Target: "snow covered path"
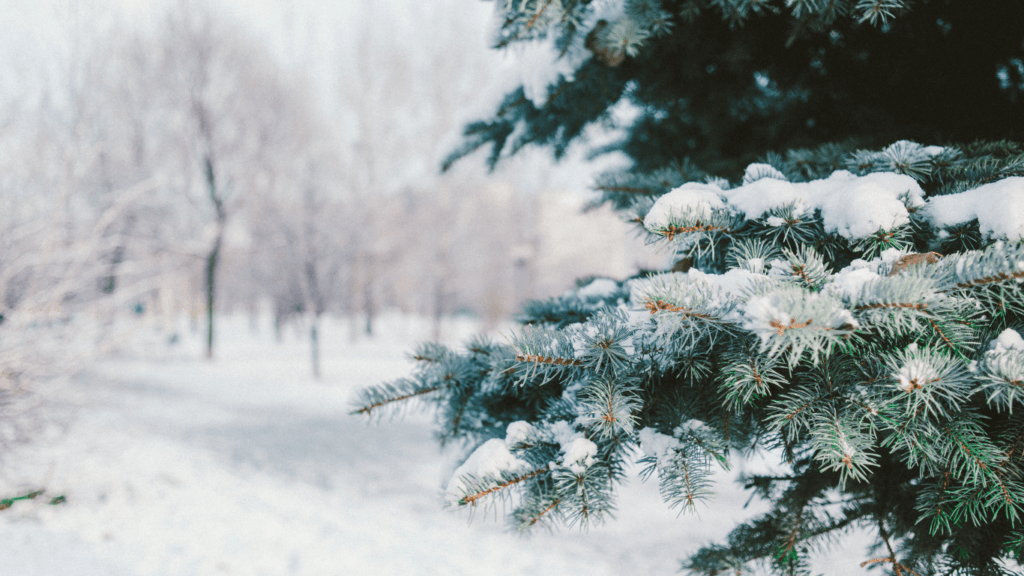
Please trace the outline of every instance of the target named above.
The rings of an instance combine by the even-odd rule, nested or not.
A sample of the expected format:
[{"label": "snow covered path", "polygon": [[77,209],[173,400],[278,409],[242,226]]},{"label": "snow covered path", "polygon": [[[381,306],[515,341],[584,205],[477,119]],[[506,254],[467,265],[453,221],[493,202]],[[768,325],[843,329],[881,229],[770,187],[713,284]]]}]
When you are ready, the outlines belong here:
[{"label": "snow covered path", "polygon": [[[438,452],[427,415],[414,414],[375,426],[348,415],[350,394],[361,386],[406,374],[411,366],[402,358],[410,344],[401,338],[386,338],[326,354],[324,383],[307,380],[304,348],[298,340],[277,346],[268,338],[249,335],[243,321],[225,326],[224,344],[217,362],[104,360],[75,382],[54,392],[67,424],[16,455],[7,455],[0,473],[0,497],[44,486],[48,496],[66,494],[67,504],[49,507],[44,498],[19,502],[0,514],[0,573],[30,576],[55,576],[408,574],[439,575],[675,574],[685,553],[725,535],[737,520],[753,512],[742,508],[747,495],[723,481],[717,502],[698,517],[677,517],[660,502],[655,483],[630,482],[620,497],[618,518],[587,533],[567,530],[524,537],[509,533],[502,522],[478,514],[470,526],[467,515],[442,508],[441,489],[460,454]],[[828,569],[829,574],[858,573],[859,550]]]}]

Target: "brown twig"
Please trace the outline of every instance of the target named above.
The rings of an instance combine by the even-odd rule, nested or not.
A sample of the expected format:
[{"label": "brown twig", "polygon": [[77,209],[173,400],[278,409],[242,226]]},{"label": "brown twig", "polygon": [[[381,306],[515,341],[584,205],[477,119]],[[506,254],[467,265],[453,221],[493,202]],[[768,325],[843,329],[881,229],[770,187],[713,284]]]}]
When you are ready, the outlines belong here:
[{"label": "brown twig", "polygon": [[545,467],[535,470],[526,474],[501,483],[488,489],[478,492],[474,494],[465,496],[459,500],[459,505],[465,505],[469,504],[474,505],[476,501],[483,497],[534,477],[545,472],[549,471],[549,465]]},{"label": "brown twig", "polygon": [[648,300],[645,304],[645,308],[649,310],[651,314],[663,311],[678,312],[691,317],[695,317],[707,320],[714,320],[714,316],[695,312],[682,306],[678,306],[667,303],[660,299]]},{"label": "brown twig", "polygon": [[957,284],[956,288],[968,288],[974,286],[1020,278],[1024,277],[1024,271],[1018,271],[1009,274],[1005,273],[996,274],[995,276],[988,276],[968,282]]},{"label": "brown twig", "polygon": [[907,308],[920,310],[927,309],[928,305],[924,303],[872,303],[874,304],[860,305],[853,309],[858,311],[871,309],[894,308]]},{"label": "brown twig", "polygon": [[540,518],[553,509],[561,502],[561,499],[555,499],[553,502],[538,514],[532,518],[529,524],[531,526],[537,523],[540,519]]},{"label": "brown twig", "polygon": [[547,0],[546,4],[526,23],[526,29],[532,28],[541,16],[551,4],[554,0]]},{"label": "brown twig", "polygon": [[664,230],[654,232],[664,236],[669,240],[673,240],[675,236],[695,232],[704,232],[723,231],[728,232],[727,228],[710,225],[702,224],[698,220],[694,225],[686,227],[678,227],[674,225],[667,226]]},{"label": "brown twig", "polygon": [[768,324],[772,327],[776,329],[779,336],[782,336],[786,330],[803,328],[809,326],[812,322],[813,319],[809,319],[805,322],[801,323],[797,323],[792,317],[788,326],[783,325],[779,320],[774,319]]},{"label": "brown twig", "polygon": [[437,386],[428,388],[408,394],[388,399],[383,400],[361,408],[355,412],[357,413],[370,413],[373,409],[392,403],[404,400],[439,390],[442,386]]},{"label": "brown twig", "polygon": [[557,357],[526,354],[516,354],[516,360],[520,362],[530,362],[538,364],[547,364],[565,366],[580,366],[584,363],[577,359],[569,359]]}]

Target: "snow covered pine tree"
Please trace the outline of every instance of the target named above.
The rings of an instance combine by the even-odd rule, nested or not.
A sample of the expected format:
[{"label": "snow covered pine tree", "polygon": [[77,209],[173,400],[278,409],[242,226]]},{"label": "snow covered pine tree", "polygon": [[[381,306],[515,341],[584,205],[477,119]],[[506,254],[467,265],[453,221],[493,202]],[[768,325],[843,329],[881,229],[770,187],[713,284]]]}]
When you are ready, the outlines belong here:
[{"label": "snow covered pine tree", "polygon": [[[686,271],[642,275],[622,282],[602,278],[564,296],[528,304],[511,345],[475,338],[461,351],[426,343],[414,353],[422,367],[411,377],[362,391],[355,412],[375,417],[415,400],[436,408],[441,442],[459,440],[475,448],[450,483],[447,493],[456,507],[507,503],[517,526],[584,525],[604,519],[627,464],[639,459],[670,506],[689,511],[712,492],[711,470],[758,448],[778,455],[791,472],[777,477],[749,476],[745,485],[770,502],[771,511],[733,530],[725,543],[700,549],[682,567],[695,574],[744,573],[760,565],[782,574],[806,573],[809,550],[857,525],[877,534],[876,550],[863,565],[900,574],[999,574],[1024,561],[1024,167],[1024,147],[1009,141],[928,147],[902,139],[885,147],[827,144],[766,155],[730,180],[709,176],[687,160],[662,169],[639,159],[632,171],[599,178],[599,197],[625,213],[651,241],[663,244],[692,266]],[[559,34],[556,44],[568,58],[579,48],[594,54],[579,69],[626,69],[668,35],[677,36],[713,14],[740,28],[746,17],[759,14],[794,24],[781,36],[867,34],[858,25],[884,37],[907,7],[901,0],[820,1],[718,0],[600,2],[529,0],[500,4],[506,15],[501,41]],[[515,148],[531,140],[559,149],[575,136],[562,129],[546,133],[557,114],[558,89],[577,89],[576,81],[562,77],[546,102],[504,106],[495,122],[470,125],[467,149],[493,141],[495,162],[517,124]],[[636,68],[623,77],[620,92],[580,99],[580,108],[597,118],[624,94],[661,116]],[[641,119],[622,148],[637,158],[629,142],[651,140],[650,124]],[[747,149],[728,159],[722,147],[703,160],[726,171]],[[966,3],[933,1],[913,6],[926,12]],[[751,74],[751,83],[781,94],[770,77]],[[1024,74],[1011,74],[995,75],[1004,88]],[[948,135],[968,133],[936,117]],[[1019,119],[1004,129],[1020,131]]]}]

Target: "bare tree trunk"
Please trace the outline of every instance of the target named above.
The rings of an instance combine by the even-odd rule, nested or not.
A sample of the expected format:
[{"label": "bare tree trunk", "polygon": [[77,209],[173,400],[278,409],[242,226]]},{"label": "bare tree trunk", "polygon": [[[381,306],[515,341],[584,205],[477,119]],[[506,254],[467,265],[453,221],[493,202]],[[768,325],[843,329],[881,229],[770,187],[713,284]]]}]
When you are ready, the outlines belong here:
[{"label": "bare tree trunk", "polygon": [[216,212],[216,233],[213,246],[206,259],[205,276],[207,320],[206,357],[213,358],[214,326],[214,306],[216,273],[219,260],[227,214],[223,204],[223,199],[218,195],[212,158],[208,153],[204,159],[205,173],[209,196],[214,205]]},{"label": "bare tree trunk", "polygon": [[435,279],[435,285],[433,301],[431,340],[436,341],[440,341],[441,329],[441,323],[443,314],[444,302],[444,282],[442,278]]},{"label": "bare tree trunk", "polygon": [[434,292],[432,306],[432,341],[441,341],[441,326],[444,314],[450,311],[448,306],[449,264],[446,252],[437,261],[435,268]]},{"label": "bare tree trunk", "polygon": [[307,247],[305,271],[306,275],[306,294],[311,317],[310,337],[311,351],[312,373],[314,379],[319,380],[321,376],[319,345],[319,325],[320,317],[325,307],[320,288],[320,279],[316,265],[316,259],[309,246]]},{"label": "bare tree trunk", "polygon": [[373,323],[377,311],[377,307],[373,289],[375,268],[374,256],[372,252],[364,255],[363,300],[363,309],[365,316],[365,333],[368,337],[373,335]]},{"label": "bare tree trunk", "polygon": [[206,358],[213,358],[214,327],[214,307],[215,291],[216,269],[218,262],[222,239],[219,233],[216,238],[212,249],[206,258],[205,275],[206,299],[207,325],[206,352]]},{"label": "bare tree trunk", "polygon": [[348,338],[350,343],[357,342],[359,335],[358,319],[359,297],[359,279],[361,272],[360,257],[356,249],[351,256],[351,264],[347,280],[348,287],[347,294],[346,313],[348,317]]},{"label": "bare tree trunk", "polygon": [[311,348],[312,373],[315,380],[320,380],[321,376],[319,339],[319,323],[320,319],[319,314],[314,313],[312,320],[310,332]]}]

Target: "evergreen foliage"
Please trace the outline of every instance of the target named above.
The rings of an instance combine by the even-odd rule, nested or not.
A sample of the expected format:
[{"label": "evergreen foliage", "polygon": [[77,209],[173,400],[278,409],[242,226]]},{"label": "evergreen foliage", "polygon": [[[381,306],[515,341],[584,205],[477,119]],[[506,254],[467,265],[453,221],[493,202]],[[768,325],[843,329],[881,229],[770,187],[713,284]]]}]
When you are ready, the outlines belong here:
[{"label": "evergreen foliage", "polygon": [[642,172],[652,172],[688,157],[705,169],[723,175],[742,168],[765,151],[807,148],[854,138],[863,146],[876,147],[901,139],[934,142],[1024,138],[1024,53],[1019,24],[1024,21],[1024,3],[1014,0],[696,0],[495,0],[502,18],[497,46],[549,37],[574,73],[560,77],[543,102],[531,100],[527,86],[509,93],[491,118],[468,125],[466,142],[444,165],[482,146],[491,147],[490,164],[528,144],[549,145],[558,157],[590,122],[609,120],[608,108],[623,99],[637,105],[641,114],[626,130],[625,140],[609,148],[627,153]]},{"label": "evergreen foliage", "polygon": [[[498,45],[553,35],[565,57],[588,50],[573,79],[562,78],[539,109],[520,91],[509,96],[494,120],[469,126],[467,144],[452,157],[493,142],[492,160],[529,142],[550,145],[558,156],[589,122],[603,118],[611,105],[626,96],[643,110],[620,147],[636,161],[632,170],[600,176],[595,201],[621,210],[649,240],[673,252],[685,271],[641,275],[599,290],[594,283],[562,297],[528,304],[520,331],[505,345],[477,338],[463,352],[428,344],[415,354],[422,367],[411,377],[363,391],[356,412],[386,415],[416,400],[436,408],[441,442],[459,441],[474,449],[447,489],[454,507],[504,506],[515,526],[588,526],[613,512],[615,488],[628,464],[639,461],[670,507],[691,512],[714,492],[712,471],[758,449],[780,456],[789,474],[745,477],[746,486],[771,504],[770,512],[735,528],[724,542],[697,550],[681,566],[692,574],[748,573],[763,567],[780,574],[807,574],[809,554],[856,527],[869,529],[878,541],[863,565],[903,574],[1008,574],[1008,562],[1024,562],[1024,167],[1024,147],[1003,137],[1020,137],[1017,67],[1022,49],[1020,2],[989,2],[984,10],[964,1],[852,0],[629,0],[618,13],[597,1],[532,0],[498,3],[504,18]],[[963,145],[927,146],[893,137],[991,138]],[[960,90],[939,91],[940,79],[960,74],[977,82]],[[985,29],[986,47],[965,47]],[[970,101],[971,116],[949,113]]]},{"label": "evergreen foliage", "polygon": [[[595,298],[592,289],[529,305],[528,324],[506,345],[476,339],[463,353],[428,344],[415,353],[424,365],[413,377],[364,391],[359,411],[377,414],[418,398],[437,407],[441,439],[504,448],[509,465],[489,474],[466,470],[452,503],[460,507],[506,503],[516,526],[585,525],[603,519],[614,507],[614,489],[628,463],[640,461],[645,477],[656,477],[667,505],[688,512],[713,493],[712,471],[755,449],[774,450],[786,460],[792,473],[779,477],[749,476],[746,485],[771,502],[772,511],[734,530],[726,543],[699,550],[683,566],[693,573],[712,574],[764,564],[781,573],[805,573],[808,552],[857,525],[877,532],[880,551],[866,560],[917,573],[1003,573],[999,560],[1019,558],[1024,516],[1024,342],[1018,337],[1024,326],[1024,246],[1020,238],[981,233],[979,219],[950,227],[934,224],[933,202],[982,181],[1016,182],[1017,145],[930,149],[905,141],[881,150],[852,150],[838,159],[863,176],[842,172],[806,184],[844,191],[845,182],[870,182],[871,173],[889,178],[909,218],[896,235],[884,230],[848,236],[829,228],[827,206],[811,210],[781,198],[757,217],[737,211],[747,191],[760,189],[769,199],[774,186],[798,186],[808,178],[802,166],[834,165],[833,148],[802,154],[800,167],[778,158],[751,167],[734,188],[691,181],[657,201],[691,190],[710,190],[731,201],[715,212],[704,199],[670,214],[668,227],[646,217],[647,235],[697,263],[690,271],[633,278]],[[902,189],[920,185],[921,197]]]}]

